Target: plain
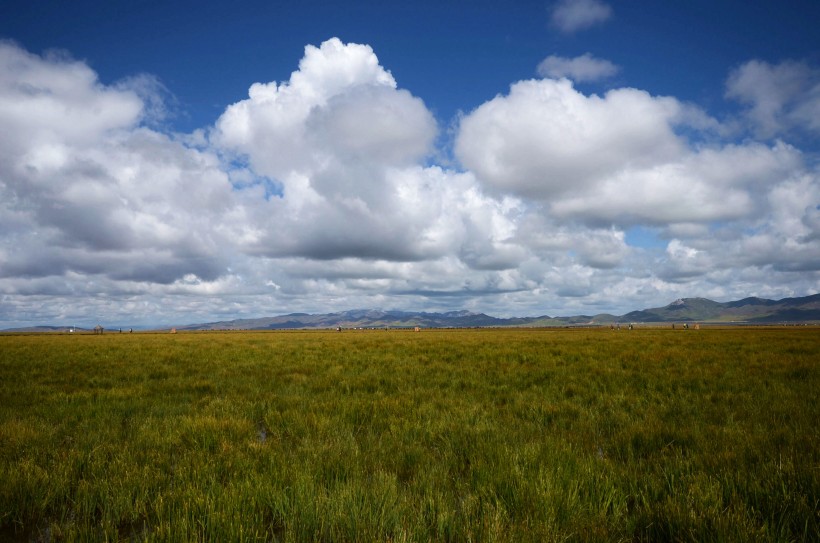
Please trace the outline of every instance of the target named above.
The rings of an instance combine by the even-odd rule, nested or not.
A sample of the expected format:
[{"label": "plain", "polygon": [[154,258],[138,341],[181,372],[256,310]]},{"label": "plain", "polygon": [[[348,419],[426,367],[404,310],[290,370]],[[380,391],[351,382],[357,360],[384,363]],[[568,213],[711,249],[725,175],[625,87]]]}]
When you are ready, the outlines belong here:
[{"label": "plain", "polygon": [[820,328],[805,328],[580,330],[516,329],[471,330],[182,333],[178,334],[0,335],[0,541],[820,541]]}]

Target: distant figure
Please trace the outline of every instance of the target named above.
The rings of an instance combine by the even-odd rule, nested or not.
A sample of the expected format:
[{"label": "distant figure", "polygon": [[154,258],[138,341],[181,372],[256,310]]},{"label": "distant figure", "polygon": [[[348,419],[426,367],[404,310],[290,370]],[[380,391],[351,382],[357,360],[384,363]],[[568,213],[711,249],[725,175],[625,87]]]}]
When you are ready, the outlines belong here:
[{"label": "distant figure", "polygon": [[629,331],[630,330],[633,330],[633,325],[631,322],[628,326]]},{"label": "distant figure", "polygon": [[94,334],[103,334],[104,330],[104,328],[100,325],[98,325],[93,328]]},{"label": "distant figure", "polygon": [[675,325],[673,322],[672,327],[673,331],[675,329]]},{"label": "distant figure", "polygon": [[700,327],[699,323],[695,323],[694,325],[694,329],[699,331]]},{"label": "distant figure", "polygon": [[420,330],[420,329],[417,325],[414,330],[415,332],[419,332]]},{"label": "distant figure", "polygon": [[133,329],[131,328],[129,328],[129,333],[132,333],[133,331]]},{"label": "distant figure", "polygon": [[122,329],[120,326],[119,331],[119,333],[122,333]]},{"label": "distant figure", "polygon": [[170,331],[171,334],[175,334],[177,333],[176,328],[172,328]]},{"label": "distant figure", "polygon": [[341,326],[337,326],[337,332],[341,332],[342,331]]}]

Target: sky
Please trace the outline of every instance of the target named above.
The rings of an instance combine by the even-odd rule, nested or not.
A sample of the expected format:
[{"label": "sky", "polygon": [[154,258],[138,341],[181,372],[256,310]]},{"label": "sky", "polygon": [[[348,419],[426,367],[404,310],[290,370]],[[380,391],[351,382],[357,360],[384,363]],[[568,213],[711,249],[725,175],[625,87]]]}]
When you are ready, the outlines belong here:
[{"label": "sky", "polygon": [[754,296],[777,299],[820,293],[820,2],[797,0],[650,2],[590,0],[527,1],[301,2],[4,1],[0,12],[0,329],[36,325],[151,327],[303,312],[320,313],[362,308],[416,311],[470,310],[501,317],[621,314],[691,296],[725,301]]}]

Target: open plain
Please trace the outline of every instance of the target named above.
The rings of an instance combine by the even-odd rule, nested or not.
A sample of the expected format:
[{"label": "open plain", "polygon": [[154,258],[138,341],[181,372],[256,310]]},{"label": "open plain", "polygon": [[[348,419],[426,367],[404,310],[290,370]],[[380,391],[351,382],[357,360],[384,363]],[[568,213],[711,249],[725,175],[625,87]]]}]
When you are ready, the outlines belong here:
[{"label": "open plain", "polygon": [[545,329],[332,331],[0,335],[0,541],[818,541],[820,531],[820,327],[673,329]]}]

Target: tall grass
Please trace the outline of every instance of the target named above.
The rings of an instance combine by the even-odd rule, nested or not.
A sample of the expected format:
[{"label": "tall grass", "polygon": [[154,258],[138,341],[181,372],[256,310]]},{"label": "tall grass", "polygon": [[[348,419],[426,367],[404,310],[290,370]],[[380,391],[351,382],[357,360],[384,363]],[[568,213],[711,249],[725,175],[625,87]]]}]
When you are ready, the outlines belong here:
[{"label": "tall grass", "polygon": [[816,329],[642,330],[554,330],[305,332],[0,336],[0,539],[50,541],[812,541],[820,539],[820,342]]}]

